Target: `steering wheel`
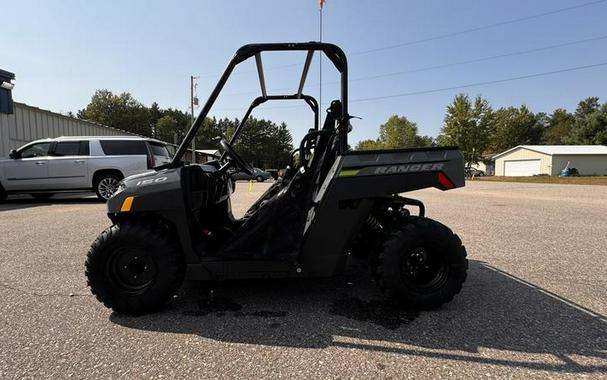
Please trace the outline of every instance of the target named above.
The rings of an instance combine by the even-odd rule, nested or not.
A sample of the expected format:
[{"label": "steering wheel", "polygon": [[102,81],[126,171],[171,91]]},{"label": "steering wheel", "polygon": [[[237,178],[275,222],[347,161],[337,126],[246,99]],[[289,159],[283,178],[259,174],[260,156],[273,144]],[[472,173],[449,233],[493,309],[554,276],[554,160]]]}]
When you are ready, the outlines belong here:
[{"label": "steering wheel", "polygon": [[223,138],[220,140],[220,144],[225,153],[231,161],[233,161],[236,165],[238,167],[244,172],[249,175],[253,175],[254,170],[252,166],[244,161],[244,159],[236,153],[232,146]]}]

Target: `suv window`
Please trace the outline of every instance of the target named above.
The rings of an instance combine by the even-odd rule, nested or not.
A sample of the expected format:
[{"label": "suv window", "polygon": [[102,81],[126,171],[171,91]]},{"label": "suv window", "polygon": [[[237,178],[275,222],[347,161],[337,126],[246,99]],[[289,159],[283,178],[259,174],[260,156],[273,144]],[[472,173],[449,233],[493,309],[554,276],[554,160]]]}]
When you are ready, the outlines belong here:
[{"label": "suv window", "polygon": [[167,145],[151,142],[149,142],[153,155],[158,156],[170,157],[170,155],[166,146]]},{"label": "suv window", "polygon": [[48,155],[49,148],[50,146],[50,142],[41,142],[43,143],[38,143],[31,145],[24,149],[20,151],[21,158],[43,157]]},{"label": "suv window", "polygon": [[56,156],[75,156],[80,155],[81,141],[67,141],[65,142],[58,142],[55,147],[53,154]]},{"label": "suv window", "polygon": [[146,145],[144,141],[140,140],[100,140],[100,144],[105,155],[147,155],[148,153]]}]

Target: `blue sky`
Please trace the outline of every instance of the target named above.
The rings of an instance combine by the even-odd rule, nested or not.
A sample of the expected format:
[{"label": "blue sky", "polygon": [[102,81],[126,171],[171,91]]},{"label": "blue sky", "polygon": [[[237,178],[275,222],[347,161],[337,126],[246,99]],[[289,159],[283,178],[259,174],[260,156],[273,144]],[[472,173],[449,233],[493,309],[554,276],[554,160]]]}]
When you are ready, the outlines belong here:
[{"label": "blue sky", "polygon": [[[189,103],[189,75],[199,75],[198,97],[204,101],[234,51],[241,45],[252,42],[310,41],[318,39],[318,2],[314,0],[218,1],[39,1],[22,0],[3,3],[0,68],[17,73],[15,100],[62,113],[85,107],[96,88],[107,88],[117,93],[128,92],[147,105],[156,100],[162,107],[175,107],[185,110]],[[586,3],[592,0],[486,0],[370,1],[327,0],[324,11],[324,40],[340,45],[348,54],[351,79],[424,68],[607,36],[607,1],[584,7],[487,29],[365,54],[359,52],[434,37]],[[446,107],[457,93],[482,94],[495,107],[526,104],[534,111],[550,112],[558,106],[573,110],[580,99],[596,95],[607,101],[607,65],[594,68],[501,83],[370,101],[351,102],[350,113],[363,118],[353,122],[352,143],[365,138],[375,138],[380,124],[393,114],[404,115],[418,124],[420,133],[434,136],[439,132]],[[453,87],[607,62],[607,37],[583,43],[501,58],[368,80],[352,81],[350,85],[351,100]],[[251,59],[236,71],[211,115],[234,117],[241,116],[248,104],[260,91]],[[303,54],[265,54],[266,79],[270,93],[286,88],[289,94],[297,89],[301,66],[275,67],[304,61]],[[313,122],[308,109],[295,103],[269,103],[257,111],[255,116],[287,122],[297,142]],[[306,93],[318,96],[318,60],[309,75]],[[323,103],[338,96],[338,85],[329,83],[323,85]],[[323,65],[323,82],[334,82],[339,78],[326,59]]]}]

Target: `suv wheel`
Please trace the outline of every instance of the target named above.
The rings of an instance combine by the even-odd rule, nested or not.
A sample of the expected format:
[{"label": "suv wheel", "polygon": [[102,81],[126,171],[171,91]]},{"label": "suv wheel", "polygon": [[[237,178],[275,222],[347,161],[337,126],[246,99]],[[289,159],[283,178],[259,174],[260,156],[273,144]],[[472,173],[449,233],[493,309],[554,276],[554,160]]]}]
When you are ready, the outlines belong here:
[{"label": "suv wheel", "polygon": [[256,178],[256,181],[259,182],[264,182],[264,178],[262,176],[258,175]]},{"label": "suv wheel", "polygon": [[102,200],[106,201],[117,191],[121,178],[114,174],[101,174],[97,179],[95,185],[95,190],[98,197]]}]

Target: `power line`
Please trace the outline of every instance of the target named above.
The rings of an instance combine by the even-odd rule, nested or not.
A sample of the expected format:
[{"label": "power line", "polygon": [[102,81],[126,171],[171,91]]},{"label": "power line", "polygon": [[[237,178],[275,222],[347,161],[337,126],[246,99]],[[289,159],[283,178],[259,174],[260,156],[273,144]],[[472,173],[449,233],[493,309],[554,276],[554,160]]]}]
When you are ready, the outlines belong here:
[{"label": "power line", "polygon": [[[361,77],[350,79],[350,82],[355,82],[360,81],[371,80],[420,72],[435,70],[462,65],[487,61],[497,59],[528,54],[555,49],[570,46],[607,39],[607,35],[600,36],[557,44],[555,44],[541,47],[494,55],[476,58],[468,60],[428,66],[400,71],[382,74]],[[246,92],[242,92],[226,94],[230,96],[256,94],[259,92],[257,91],[248,91]],[[338,81],[330,81],[324,83],[328,85],[341,83]],[[285,88],[277,89],[274,91],[286,91],[292,89],[290,88]],[[319,85],[313,84],[308,87],[316,87]]]},{"label": "power line", "polygon": [[[351,80],[351,82],[358,81],[369,80],[412,73],[434,70],[461,65],[480,62],[521,55],[550,50],[563,47],[576,45],[584,43],[607,39],[607,35],[602,36],[547,46],[501,54],[477,58],[469,60],[455,62],[430,66],[414,69],[370,76],[355,78]],[[335,81],[330,83],[340,83]]]},{"label": "power line", "polygon": [[601,62],[601,63],[579,66],[557,70],[526,75],[495,80],[479,82],[435,89],[419,91],[373,97],[350,100],[351,103],[356,102],[361,102],[385,99],[402,97],[440,92],[465,88],[481,86],[490,84],[494,84],[520,80],[544,76],[554,75],[562,73],[581,70],[603,66],[607,66],[607,62]]},{"label": "power line", "polygon": [[[591,6],[607,2],[607,0],[596,0],[588,2],[541,13],[481,26],[421,39],[409,41],[393,45],[384,46],[352,53],[348,54],[351,56],[361,55],[379,51],[390,50],[401,47],[424,43],[447,38],[454,37],[461,35],[494,28],[502,26],[539,18],[573,10]],[[293,64],[288,64],[266,67],[266,71],[288,68],[292,67],[301,66],[301,63],[291,63]],[[242,74],[254,72],[255,70],[247,70],[234,74]],[[208,74],[201,77],[218,77],[219,75]]]},{"label": "power line", "polygon": [[603,3],[607,0],[597,0],[576,5],[545,12],[518,18],[481,26],[458,31],[417,40],[413,40],[393,45],[375,48],[357,52],[350,54],[351,55],[360,55],[375,52],[389,50],[401,47],[413,45],[432,41],[444,39],[461,35],[494,28],[501,26],[512,24],[556,14],[581,8]]},{"label": "power line", "polygon": [[[477,82],[447,87],[425,90],[395,94],[349,100],[350,103],[362,102],[378,100],[411,96],[427,94],[455,90],[460,89],[508,82],[559,74],[563,73],[605,66],[607,66],[607,62],[603,62],[594,64],[578,66],[556,70],[525,75],[506,78],[494,80]],[[264,107],[264,109],[283,109],[303,107],[305,105],[299,104],[300,105],[286,106]],[[240,110],[242,108],[222,108],[217,111]],[[323,105],[329,105],[327,103]]]}]

